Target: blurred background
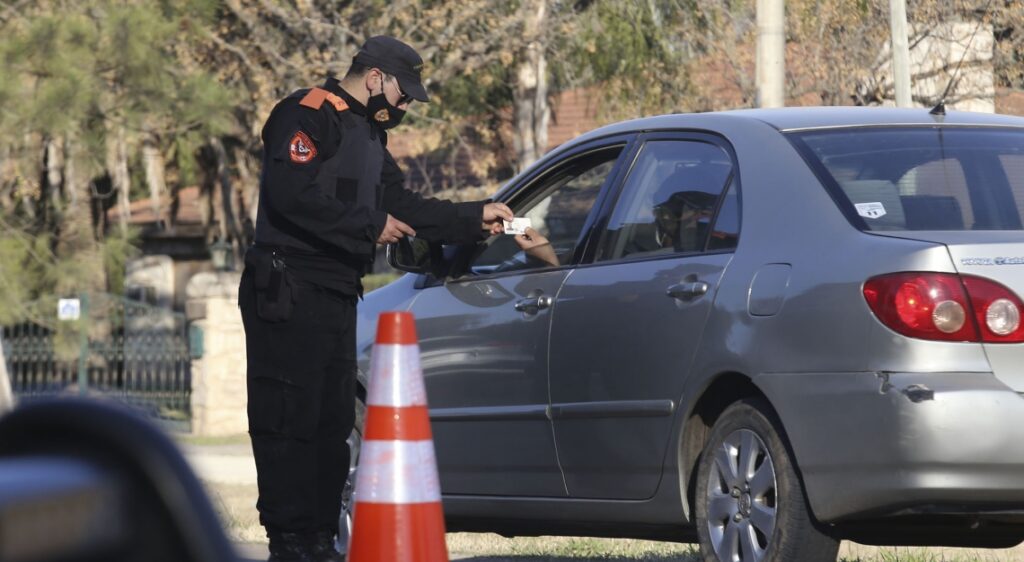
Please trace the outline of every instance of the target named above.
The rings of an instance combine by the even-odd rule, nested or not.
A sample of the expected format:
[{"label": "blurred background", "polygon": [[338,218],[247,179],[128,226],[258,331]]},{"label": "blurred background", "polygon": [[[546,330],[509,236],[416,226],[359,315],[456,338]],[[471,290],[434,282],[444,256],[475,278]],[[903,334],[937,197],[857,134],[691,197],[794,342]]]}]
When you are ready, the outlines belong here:
[{"label": "blurred background", "polygon": [[[416,46],[426,61],[424,73],[433,103],[414,105],[403,126],[392,134],[389,148],[405,167],[409,189],[454,200],[483,198],[551,148],[601,124],[646,115],[784,105],[895,105],[893,52],[893,7],[904,0],[779,0],[367,0],[0,0],[0,365],[16,398],[61,393],[113,396],[137,406],[175,428],[201,435],[244,433],[244,341],[234,301],[242,255],[250,241],[257,207],[261,154],[260,128],[276,101],[293,91],[344,74],[362,41],[375,34],[391,34]],[[1024,5],[1018,0],[912,0],[905,3],[905,52],[897,61],[910,77],[909,97],[900,104],[931,107],[940,101],[957,65],[962,65],[945,98],[950,109],[1024,114]],[[379,259],[379,270],[366,281],[369,290],[395,277]]]}]

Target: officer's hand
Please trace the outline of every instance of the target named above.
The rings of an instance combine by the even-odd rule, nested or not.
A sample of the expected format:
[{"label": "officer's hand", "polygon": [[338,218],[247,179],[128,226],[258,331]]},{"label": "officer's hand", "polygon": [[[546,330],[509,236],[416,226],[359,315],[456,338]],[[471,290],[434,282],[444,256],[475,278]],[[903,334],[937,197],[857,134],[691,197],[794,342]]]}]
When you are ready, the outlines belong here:
[{"label": "officer's hand", "polygon": [[415,236],[415,230],[405,223],[395,218],[388,213],[386,223],[377,240],[377,244],[388,244],[398,242],[398,240],[405,236]]},{"label": "officer's hand", "polygon": [[482,229],[492,234],[501,234],[504,230],[502,220],[510,221],[514,218],[514,214],[510,208],[503,203],[498,202],[486,203],[483,209],[483,220]]}]

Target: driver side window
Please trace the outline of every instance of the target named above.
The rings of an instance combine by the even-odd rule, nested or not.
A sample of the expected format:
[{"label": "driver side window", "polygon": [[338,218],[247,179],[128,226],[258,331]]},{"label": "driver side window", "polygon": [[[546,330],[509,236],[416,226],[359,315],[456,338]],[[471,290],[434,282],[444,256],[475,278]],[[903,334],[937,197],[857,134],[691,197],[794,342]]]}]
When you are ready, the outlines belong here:
[{"label": "driver side window", "polygon": [[471,262],[469,270],[476,275],[491,273],[551,267],[568,264],[580,240],[584,224],[596,201],[597,196],[608,178],[623,147],[619,146],[599,149],[558,165],[526,188],[509,203],[517,217],[527,217],[539,237],[528,240],[505,233],[489,238]]}]

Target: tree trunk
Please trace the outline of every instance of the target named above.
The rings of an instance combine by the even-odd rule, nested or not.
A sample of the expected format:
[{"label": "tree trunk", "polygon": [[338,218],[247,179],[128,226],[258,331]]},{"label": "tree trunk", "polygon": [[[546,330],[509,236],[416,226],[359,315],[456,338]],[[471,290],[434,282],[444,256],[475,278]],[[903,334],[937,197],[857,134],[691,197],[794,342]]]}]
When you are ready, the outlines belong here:
[{"label": "tree trunk", "polygon": [[10,145],[4,145],[0,150],[0,209],[14,209],[16,204],[15,197],[16,177],[13,171],[13,165],[10,155],[11,150]]},{"label": "tree trunk", "polygon": [[9,375],[7,370],[5,352],[3,344],[2,334],[0,334],[0,414],[6,413],[14,406],[14,400]]},{"label": "tree trunk", "polygon": [[130,176],[128,166],[128,153],[124,128],[119,126],[108,132],[106,163],[108,173],[110,177],[113,191],[117,194],[119,225],[122,234],[126,232],[131,213],[130,206]]},{"label": "tree trunk", "polygon": [[514,107],[515,111],[516,133],[515,140],[517,170],[525,169],[547,151],[547,131],[550,114],[550,108],[548,102],[548,82],[545,46],[541,40],[543,36],[543,26],[547,11],[547,0],[525,0],[520,8],[526,42],[516,74]]},{"label": "tree trunk", "polygon": [[104,290],[107,285],[106,272],[98,242],[100,238],[93,216],[91,186],[83,166],[86,157],[81,152],[81,146],[70,135],[64,138],[64,153],[63,184],[66,201],[60,214],[56,248],[57,257],[61,259],[74,259],[77,274],[57,280],[57,292],[64,294],[71,294],[87,291]]},{"label": "tree trunk", "polygon": [[240,211],[238,216],[242,223],[243,234],[246,238],[243,245],[247,245],[253,241],[249,239],[252,235],[256,223],[259,200],[259,180],[258,171],[259,163],[245,147],[240,147],[235,150],[235,158],[240,186]]},{"label": "tree trunk", "polygon": [[217,181],[219,190],[215,190],[215,194],[219,194],[219,221],[220,240],[232,243],[237,264],[240,254],[242,239],[238,218],[239,214],[229,168],[226,150],[220,138],[211,136],[210,141],[215,160]]},{"label": "tree trunk", "polygon": [[158,224],[162,227],[167,225],[167,217],[165,213],[164,198],[166,191],[165,173],[166,169],[163,155],[159,147],[158,139],[153,134],[148,134],[143,138],[142,153],[143,164],[148,191],[154,216]]},{"label": "tree trunk", "polygon": [[62,139],[45,136],[42,141],[42,159],[40,173],[40,194],[36,202],[37,228],[40,232],[50,231],[57,226],[56,213],[60,207],[61,197],[61,187],[63,183],[64,153]]}]

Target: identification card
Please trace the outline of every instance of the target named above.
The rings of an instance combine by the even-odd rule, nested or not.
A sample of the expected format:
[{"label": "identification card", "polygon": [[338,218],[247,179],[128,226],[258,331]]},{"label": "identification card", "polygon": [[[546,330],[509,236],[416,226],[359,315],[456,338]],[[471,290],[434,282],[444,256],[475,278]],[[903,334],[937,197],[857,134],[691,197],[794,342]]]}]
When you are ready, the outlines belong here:
[{"label": "identification card", "polygon": [[526,229],[532,227],[532,222],[530,218],[518,217],[510,221],[504,221],[504,233],[513,235],[520,234],[525,234]]}]

